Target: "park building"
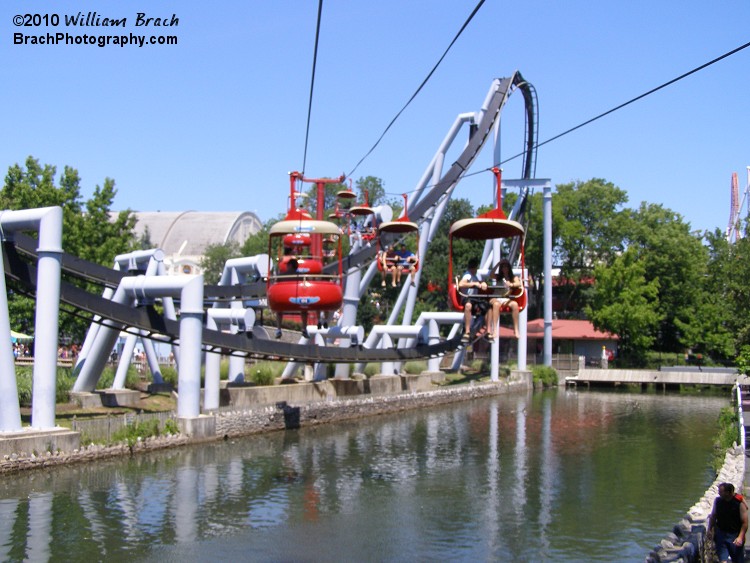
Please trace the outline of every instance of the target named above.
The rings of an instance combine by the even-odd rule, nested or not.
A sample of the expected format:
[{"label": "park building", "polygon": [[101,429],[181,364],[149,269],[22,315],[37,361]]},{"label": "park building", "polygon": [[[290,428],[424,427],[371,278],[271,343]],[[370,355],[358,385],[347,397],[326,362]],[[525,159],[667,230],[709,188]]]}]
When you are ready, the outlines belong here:
[{"label": "park building", "polygon": [[133,213],[137,221],[134,230],[137,238],[149,242],[149,248],[160,248],[164,253],[164,264],[169,275],[191,275],[203,273],[200,264],[206,249],[212,245],[219,245],[234,242],[241,246],[247,238],[261,230],[263,223],[255,213],[247,211],[211,212],[201,211],[140,211]]}]

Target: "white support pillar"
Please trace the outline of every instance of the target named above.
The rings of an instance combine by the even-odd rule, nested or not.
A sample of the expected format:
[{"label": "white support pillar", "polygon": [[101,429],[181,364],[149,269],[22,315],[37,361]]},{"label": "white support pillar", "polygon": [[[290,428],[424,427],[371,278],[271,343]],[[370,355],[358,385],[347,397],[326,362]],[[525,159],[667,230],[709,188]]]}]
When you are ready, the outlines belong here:
[{"label": "white support pillar", "polygon": [[[60,281],[62,254],[62,207],[48,207],[37,209],[14,211],[6,211],[0,214],[0,225],[4,234],[25,230],[37,230],[39,234],[37,254],[38,258],[36,288],[36,302],[32,407],[31,427],[38,429],[50,429],[55,427],[55,410],[60,288]],[[12,399],[17,401],[17,395]]]},{"label": "white support pillar", "polygon": [[[216,308],[207,310],[207,328],[211,330],[217,330],[225,328],[235,327],[236,331],[232,331],[233,335],[240,331],[251,331],[255,321],[255,311],[250,308]],[[220,370],[221,354],[215,351],[207,353],[206,358],[204,400],[204,410],[213,410],[218,409],[220,401]]]},{"label": "white support pillar", "polygon": [[[21,429],[21,419],[14,357],[11,340],[11,330],[9,316],[5,276],[4,272],[0,277],[0,432],[6,432],[17,431]],[[0,243],[0,261],[4,260],[3,246]]]},{"label": "white support pillar", "polygon": [[543,238],[544,302],[544,335],[543,364],[546,366],[552,366],[552,248],[552,189],[549,183],[543,187]]}]

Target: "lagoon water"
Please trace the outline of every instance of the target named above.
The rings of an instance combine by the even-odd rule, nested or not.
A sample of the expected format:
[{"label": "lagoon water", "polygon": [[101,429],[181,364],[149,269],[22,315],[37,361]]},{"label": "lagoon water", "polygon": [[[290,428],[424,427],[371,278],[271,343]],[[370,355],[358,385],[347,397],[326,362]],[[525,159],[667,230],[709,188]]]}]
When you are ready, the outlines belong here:
[{"label": "lagoon water", "polygon": [[703,494],[714,478],[709,464],[720,408],[730,405],[729,397],[561,390],[515,394],[426,409],[159,452],[140,456],[6,476],[0,482],[0,560],[5,561],[302,561],[641,561]]}]

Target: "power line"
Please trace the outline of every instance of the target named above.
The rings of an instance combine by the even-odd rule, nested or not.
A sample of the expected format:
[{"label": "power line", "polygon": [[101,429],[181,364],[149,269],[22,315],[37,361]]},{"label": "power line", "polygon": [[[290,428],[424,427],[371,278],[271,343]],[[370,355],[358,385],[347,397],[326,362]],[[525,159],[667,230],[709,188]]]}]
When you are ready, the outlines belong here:
[{"label": "power line", "polygon": [[388,125],[374,144],[347,175],[350,178],[362,162],[373,152],[390,128],[410,104],[429,80],[459,37],[482,6],[485,0],[480,0],[471,13],[440,58],[407,102],[398,112]]}]

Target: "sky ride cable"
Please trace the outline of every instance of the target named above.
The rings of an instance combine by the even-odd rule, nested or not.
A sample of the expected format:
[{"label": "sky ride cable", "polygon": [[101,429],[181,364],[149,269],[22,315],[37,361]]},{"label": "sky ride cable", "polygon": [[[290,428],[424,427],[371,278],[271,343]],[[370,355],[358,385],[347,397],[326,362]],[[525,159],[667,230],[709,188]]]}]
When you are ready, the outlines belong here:
[{"label": "sky ride cable", "polygon": [[470,22],[482,6],[485,0],[480,0],[442,55],[419,86],[406,103],[398,112],[378,138],[374,144],[347,175],[350,178],[360,165],[375,149],[395,122],[406,109],[419,93],[429,80],[448,53]]},{"label": "sky ride cable", "polygon": [[308,145],[311,116],[311,112],[313,97],[317,55],[319,40],[320,28],[322,12],[323,0],[319,0],[314,49],[313,63],[312,68],[310,88],[306,129],[305,138],[303,160],[303,164],[301,170],[302,175],[304,176],[306,165],[306,160]]},{"label": "sky ride cable", "polygon": [[[650,90],[586,121],[548,139],[535,145],[535,149],[545,145],[579,129],[652,94],[708,67],[720,61],[745,49],[750,46],[750,41],[720,56],[697,67]],[[494,166],[500,166],[525,154],[524,151],[506,159],[499,163],[495,163]]]}]

